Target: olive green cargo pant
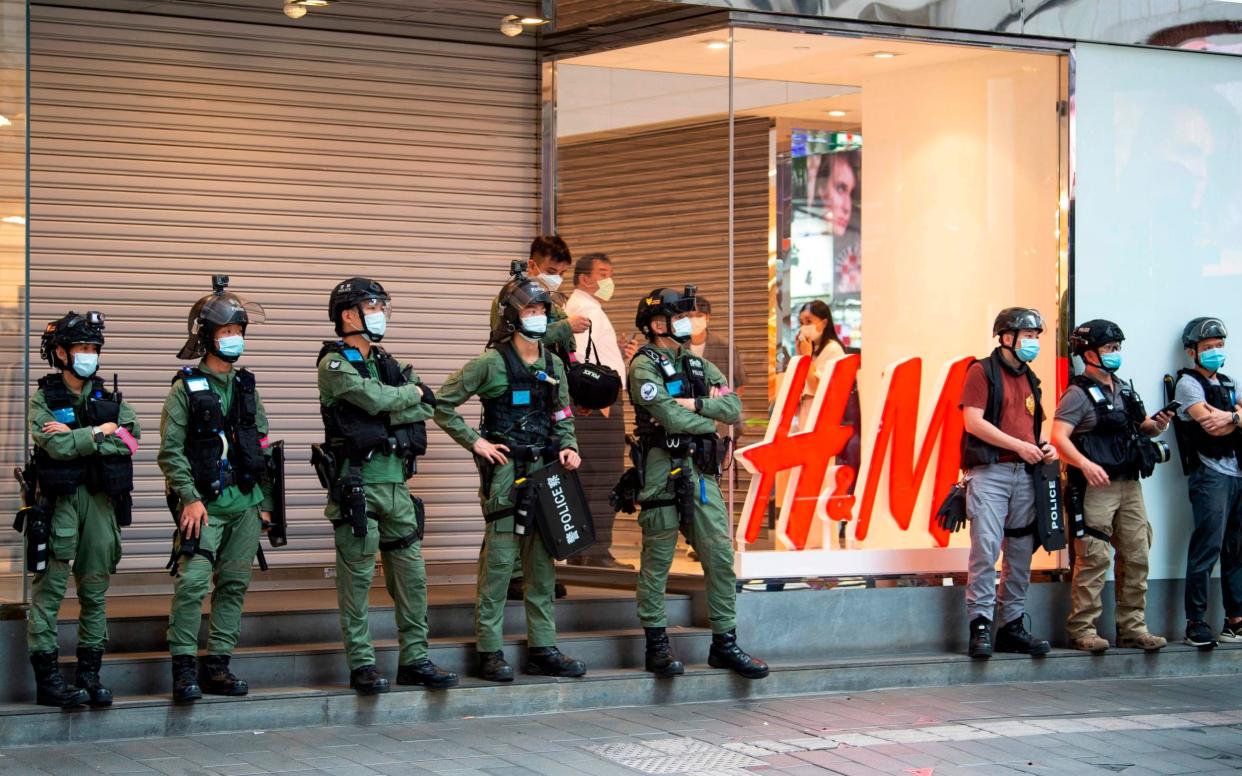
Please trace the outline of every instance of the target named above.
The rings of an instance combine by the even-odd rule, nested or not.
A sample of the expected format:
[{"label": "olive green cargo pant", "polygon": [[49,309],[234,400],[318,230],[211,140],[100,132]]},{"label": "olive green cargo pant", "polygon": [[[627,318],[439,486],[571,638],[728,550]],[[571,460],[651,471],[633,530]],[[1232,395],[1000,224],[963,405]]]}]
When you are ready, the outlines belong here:
[{"label": "olive green cargo pant", "polygon": [[91,495],[85,487],[80,486],[75,494],[58,498],[53,510],[49,554],[46,571],[33,575],[28,626],[28,648],[31,653],[58,649],[57,618],[66,590],[71,568],[80,605],[78,644],[83,647],[103,649],[107,641],[105,595],[121,554],[120,534],[111,504],[105,495]]},{"label": "olive green cargo pant", "polygon": [[[736,581],[731,530],[727,507],[715,477],[700,475],[687,460],[694,503],[692,520],[686,531],[688,541],[697,554],[705,576],[709,620],[713,633],[724,633],[736,628]],[[641,509],[638,519],[643,538],[639,576],[636,592],[638,615],[643,627],[667,627],[665,599],[668,576],[676,548],[680,517],[675,505]],[[647,502],[674,498],[673,484],[670,480],[671,460],[667,452],[660,448],[648,452],[645,470],[645,481],[640,501]]]},{"label": "olive green cargo pant", "polygon": [[202,604],[209,587],[213,585],[207,651],[208,655],[231,655],[238,642],[243,604],[251,580],[253,564],[258,550],[262,524],[259,507],[255,506],[243,512],[234,514],[214,514],[209,511],[207,523],[202,526],[198,547],[214,555],[215,565],[201,554],[179,557],[167,637],[172,656],[198,654],[198,634],[202,616]]},{"label": "olive green cargo pant", "polygon": [[[520,570],[524,578],[525,610],[528,647],[543,647],[556,645],[556,631],[554,609],[555,564],[533,525],[525,535],[515,534],[515,517],[507,516],[488,523],[478,566],[477,599],[475,623],[477,651],[492,652],[503,648],[503,621],[508,586],[515,570]],[[488,497],[481,497],[484,515],[513,508],[514,463],[510,461],[493,469]],[[544,465],[540,460],[526,464],[527,473],[534,473]]]},{"label": "olive green cargo pant", "polygon": [[[386,588],[394,603],[399,649],[399,665],[409,665],[428,657],[427,582],[420,538],[408,547],[381,551],[379,544],[398,541],[418,530],[417,512],[405,483],[376,483],[364,485],[368,516],[366,537],[355,537],[348,522],[335,526],[336,574],[340,624],[349,668],[353,670],[376,662],[369,623],[369,594],[375,570],[377,551],[381,557]],[[341,520],[338,504],[329,501],[324,513],[331,521]]]}]

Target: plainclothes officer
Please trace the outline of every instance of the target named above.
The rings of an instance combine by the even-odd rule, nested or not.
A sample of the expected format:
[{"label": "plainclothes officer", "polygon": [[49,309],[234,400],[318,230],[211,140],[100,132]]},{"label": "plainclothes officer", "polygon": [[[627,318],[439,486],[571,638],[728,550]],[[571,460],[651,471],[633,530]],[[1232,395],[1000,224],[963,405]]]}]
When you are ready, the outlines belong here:
[{"label": "plainclothes officer", "polygon": [[[273,504],[268,472],[268,420],[252,372],[234,366],[243,353],[248,326],[266,319],[261,306],[227,290],[228,277],[213,276],[213,292],[196,301],[188,316],[188,339],[176,357],[182,360],[200,359],[197,367],[182,367],[174,377],[161,413],[161,444],[157,460],[166,480],[168,501],[178,524],[170,566],[176,576],[167,636],[172,660],[173,701],[188,702],[201,698],[203,692],[236,697],[248,693],[248,684],[230,671],[230,658],[239,638],[241,614],[262,532],[270,521]],[[202,605],[210,584],[214,586],[206,654],[195,670]]]},{"label": "plainclothes officer", "polygon": [[[573,677],[585,675],[585,665],[557,650],[554,611],[555,564],[532,524],[532,493],[521,485],[525,478],[557,459],[570,471],[580,464],[564,365],[542,343],[553,307],[545,286],[521,275],[508,282],[500,292],[501,317],[491,339],[496,344],[449,377],[438,393],[435,420],[457,443],[473,452],[481,477],[480,498],[485,521],[485,536],[478,567],[476,633],[481,678],[506,683],[515,676],[502,651],[503,619],[508,583],[519,562],[525,577],[524,591],[528,649],[527,674]],[[473,396],[481,398],[484,418],[478,432],[468,427],[456,408]]]},{"label": "plainclothes officer", "polygon": [[1038,310],[1016,307],[1003,309],[994,321],[993,333],[999,344],[987,358],[976,362],[968,369],[962,395],[964,423],[962,466],[967,470],[967,509],[971,540],[966,600],[969,623],[969,656],[986,659],[993,654],[992,619],[997,606],[996,561],[1003,548],[1002,578],[999,593],[1001,623],[995,637],[995,650],[1040,656],[1051,651],[1048,641],[1033,638],[1023,625],[1031,562],[1036,543],[1034,465],[1057,460],[1057,450],[1041,439],[1044,418],[1039,380],[1028,365],[1039,355],[1044,322]]},{"label": "plainclothes officer", "polygon": [[1219,371],[1225,363],[1226,326],[1219,318],[1203,317],[1190,321],[1183,330],[1182,343],[1194,367],[1180,370],[1174,398],[1182,404],[1177,413],[1181,429],[1178,441],[1188,443],[1194,453],[1189,459],[1199,462],[1188,481],[1194,528],[1189,540],[1184,604],[1187,622],[1185,640],[1189,645],[1209,648],[1216,645],[1211,629],[1206,623],[1208,592],[1212,570],[1219,557],[1225,617],[1218,639],[1227,642],[1242,642],[1242,470],[1238,467],[1242,456],[1242,410],[1234,381]]},{"label": "plainclothes officer", "polygon": [[457,685],[458,675],[440,669],[428,658],[427,581],[421,546],[424,520],[423,503],[411,494],[405,482],[414,474],[415,458],[426,450],[425,422],[434,409],[434,395],[407,363],[400,362],[378,345],[386,333],[390,298],[379,282],[355,276],[336,285],[330,296],[329,315],[341,340],[325,342],[318,361],[318,384],[326,441],[324,448],[332,462],[320,475],[330,487],[325,514],[334,525],[340,622],[351,674],[350,685],[363,696],[389,691],[388,681],[377,669],[369,627],[368,600],[378,550],[382,558],[386,587],[394,602],[399,644],[398,684],[443,689]]},{"label": "plainclothes officer", "polygon": [[1074,504],[1081,500],[1084,537],[1075,540],[1075,554],[1067,632],[1071,647],[1096,653],[1108,650],[1109,642],[1098,634],[1097,622],[1102,610],[1102,593],[1110,563],[1109,544],[1116,549],[1116,612],[1117,646],[1155,651],[1167,645],[1165,638],[1149,633],[1145,621],[1148,562],[1152,536],[1139,479],[1153,473],[1156,453],[1146,438],[1157,436],[1169,426],[1171,412],[1149,418],[1132,385],[1115,376],[1122,363],[1121,345],[1125,335],[1116,323],[1095,319],[1076,327],[1070,338],[1071,354],[1082,358],[1085,372],[1072,378],[1056,409],[1051,440],[1068,467]]},{"label": "plainclothes officer", "polygon": [[769,666],[740,649],[736,640],[736,583],[730,522],[718,482],[725,450],[716,430],[716,422],[735,424],[741,415],[741,402],[717,367],[684,347],[693,335],[690,314],[697,310],[693,286],[683,292],[666,288],[656,289],[638,303],[636,327],[648,339],[631,360],[627,385],[635,413],[635,436],[639,441],[643,461],[639,521],[643,542],[637,593],[638,616],[646,632],[646,669],[662,677],[683,674],[683,664],[673,655],[666,632],[666,586],[680,528],[693,548],[705,573],[712,642],[707,662],[713,667],[730,669],[750,679],[767,677]]},{"label": "plainclothes officer", "polygon": [[[108,637],[104,597],[121,556],[120,527],[130,522],[133,453],[141,432],[134,411],[96,375],[104,340],[104,315],[93,311],[83,315],[71,312],[46,326],[39,353],[56,371],[41,378],[29,404],[30,431],[34,446],[33,466],[40,495],[40,516],[26,519],[50,520],[45,570],[33,574],[27,640],[37,688],[37,704],[69,708],[87,702],[94,706],[110,706],[113,694],[100,683],[100,665]],[[68,686],[58,666],[57,616],[65,593],[71,566],[80,607],[75,687]]]}]

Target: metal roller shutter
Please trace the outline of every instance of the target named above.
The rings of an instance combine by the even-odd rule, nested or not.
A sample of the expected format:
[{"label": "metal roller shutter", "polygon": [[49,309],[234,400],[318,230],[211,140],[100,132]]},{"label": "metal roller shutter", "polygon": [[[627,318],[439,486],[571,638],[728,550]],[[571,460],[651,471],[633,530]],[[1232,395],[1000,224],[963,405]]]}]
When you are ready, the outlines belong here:
[{"label": "metal roller shutter", "polygon": [[[523,256],[537,221],[538,73],[531,35],[514,44],[497,35],[498,4],[475,1],[453,7],[419,1],[435,40],[37,5],[32,9],[31,52],[32,112],[31,237],[32,361],[37,360],[40,327],[69,308],[103,310],[109,318],[102,374],[116,372],[143,425],[133,526],[124,532],[124,570],[160,568],[167,557],[170,526],[155,458],[160,408],[173,374],[190,304],[209,289],[209,274],[228,273],[235,291],[264,305],[269,322],[251,328],[243,364],[255,371],[271,418],[272,438],[284,438],[289,448],[290,545],[268,556],[275,565],[330,563],[332,534],[322,516],[323,494],[308,464],[309,445],[322,436],[314,374],[320,340],[335,336],[326,318],[327,293],[344,276],[367,275],[382,280],[394,298],[395,313],[385,345],[436,387],[487,341],[487,308],[512,258]],[[470,561],[476,557],[483,529],[475,496],[477,481],[469,455],[433,427],[430,450],[411,486],[428,503],[428,561]]]}]

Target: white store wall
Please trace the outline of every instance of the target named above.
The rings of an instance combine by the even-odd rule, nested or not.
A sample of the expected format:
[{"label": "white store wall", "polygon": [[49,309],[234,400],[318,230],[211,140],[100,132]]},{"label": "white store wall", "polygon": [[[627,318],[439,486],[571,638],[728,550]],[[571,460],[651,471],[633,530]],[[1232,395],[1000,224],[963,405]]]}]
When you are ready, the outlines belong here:
[{"label": "white store wall", "polygon": [[[1160,377],[1187,364],[1181,353],[1180,334],[1185,322],[1198,315],[1220,315],[1236,334],[1224,372],[1242,377],[1242,318],[1238,303],[1242,296],[1242,74],[1242,59],[1230,56],[1083,44],[1077,47],[1076,135],[1077,157],[1075,280],[1075,317],[1079,321],[1100,317],[1117,321],[1127,335],[1121,376],[1132,380],[1151,412],[1164,404]],[[1181,578],[1191,521],[1185,478],[1176,460],[1165,465],[1143,486],[1154,533],[1150,578]]]}]

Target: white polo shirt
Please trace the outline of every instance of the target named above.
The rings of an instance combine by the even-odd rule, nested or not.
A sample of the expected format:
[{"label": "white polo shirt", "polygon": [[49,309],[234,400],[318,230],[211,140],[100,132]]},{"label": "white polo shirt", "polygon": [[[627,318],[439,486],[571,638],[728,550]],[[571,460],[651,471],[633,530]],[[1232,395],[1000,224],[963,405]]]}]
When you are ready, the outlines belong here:
[{"label": "white polo shirt", "polygon": [[[582,315],[591,321],[590,335],[595,348],[598,352],[600,362],[616,371],[620,375],[624,391],[627,376],[625,362],[618,345],[616,332],[607,315],[597,299],[589,293],[581,289],[575,289],[563,307],[568,315]],[[581,360],[586,361],[588,332],[575,334],[577,356]]]}]

